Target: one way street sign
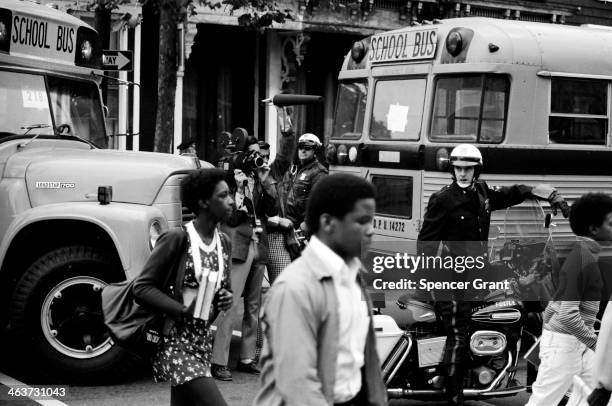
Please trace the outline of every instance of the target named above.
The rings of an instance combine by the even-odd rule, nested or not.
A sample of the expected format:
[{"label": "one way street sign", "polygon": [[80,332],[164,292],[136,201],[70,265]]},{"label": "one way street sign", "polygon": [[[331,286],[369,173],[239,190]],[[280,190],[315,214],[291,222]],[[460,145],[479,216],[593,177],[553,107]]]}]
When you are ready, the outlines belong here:
[{"label": "one way street sign", "polygon": [[102,60],[103,70],[108,71],[133,71],[133,51],[129,50],[124,51],[114,50],[103,50],[102,56]]}]

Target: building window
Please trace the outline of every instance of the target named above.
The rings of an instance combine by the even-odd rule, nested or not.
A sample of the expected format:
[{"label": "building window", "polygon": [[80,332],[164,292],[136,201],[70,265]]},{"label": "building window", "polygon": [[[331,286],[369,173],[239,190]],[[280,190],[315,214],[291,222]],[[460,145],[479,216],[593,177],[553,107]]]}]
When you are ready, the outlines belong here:
[{"label": "building window", "polygon": [[551,101],[549,121],[549,138],[552,143],[571,144],[606,145],[606,140],[608,124],[607,98],[608,92],[608,82],[604,80],[557,78],[552,78],[551,83]]}]

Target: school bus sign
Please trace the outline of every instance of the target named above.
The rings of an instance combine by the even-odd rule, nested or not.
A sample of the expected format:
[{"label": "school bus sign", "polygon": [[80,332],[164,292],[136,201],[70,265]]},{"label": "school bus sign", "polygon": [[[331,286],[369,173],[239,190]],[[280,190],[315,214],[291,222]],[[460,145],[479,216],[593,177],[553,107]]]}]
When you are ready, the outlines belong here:
[{"label": "school bus sign", "polygon": [[437,29],[422,29],[424,30],[413,31],[395,32],[376,35],[372,37],[369,57],[370,63],[380,63],[406,61],[414,60],[431,59],[435,56],[437,41]]},{"label": "school bus sign", "polygon": [[37,17],[15,13],[12,19],[12,29],[10,34],[11,44],[11,54],[16,55],[20,54],[54,60],[64,62],[74,62],[76,35],[76,27],[38,18]]}]

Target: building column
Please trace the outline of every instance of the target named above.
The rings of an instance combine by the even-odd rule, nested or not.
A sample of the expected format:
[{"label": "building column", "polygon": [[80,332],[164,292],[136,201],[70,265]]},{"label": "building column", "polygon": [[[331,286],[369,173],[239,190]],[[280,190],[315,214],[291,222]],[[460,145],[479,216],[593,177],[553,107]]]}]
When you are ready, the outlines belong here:
[{"label": "building column", "polygon": [[179,154],[177,147],[182,141],[183,101],[183,81],[185,70],[185,46],[184,23],[180,23],[177,27],[178,48],[177,53],[178,62],[176,84],[174,118],[174,133],[172,149],[174,154]]},{"label": "building column", "polygon": [[140,150],[139,142],[140,126],[140,83],[141,61],[141,24],[138,24],[134,29],[134,38],[133,81],[139,85],[131,87],[133,88],[133,101],[132,142],[132,150],[136,151]]},{"label": "building column", "polygon": [[[267,37],[266,74],[267,84],[266,99],[280,93],[282,88],[281,69],[281,40],[278,34],[275,30],[267,30]],[[271,104],[266,104],[266,119],[265,126],[266,140],[270,145],[271,160],[274,159],[277,150],[278,138],[278,125],[276,108]]]},{"label": "building column", "polygon": [[[116,149],[121,150],[126,150],[126,137],[124,134],[128,133],[127,127],[128,123],[129,97],[129,90],[128,86],[120,85],[118,88],[118,133],[123,135],[117,137]],[[128,50],[128,29],[125,27],[119,31],[119,50]],[[128,81],[128,71],[119,71],[119,79],[125,83]]]},{"label": "building column", "polygon": [[325,146],[326,145],[333,132],[333,119],[335,104],[334,93],[335,95],[334,76],[334,72],[328,72],[325,79],[325,90],[324,113],[324,134],[322,134],[322,140]]},{"label": "building column", "polygon": [[254,80],[253,121],[253,136],[257,139],[259,139],[259,122],[260,102],[259,104],[260,89],[262,85],[260,82],[261,53],[260,38],[257,34],[254,37],[255,60],[254,67]]}]

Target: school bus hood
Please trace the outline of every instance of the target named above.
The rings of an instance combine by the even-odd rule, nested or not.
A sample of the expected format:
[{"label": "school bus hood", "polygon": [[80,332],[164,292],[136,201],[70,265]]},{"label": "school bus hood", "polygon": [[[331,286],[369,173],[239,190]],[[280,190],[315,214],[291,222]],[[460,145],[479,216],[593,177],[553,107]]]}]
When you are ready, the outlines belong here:
[{"label": "school bus hood", "polygon": [[94,149],[90,150],[74,149],[46,149],[35,148],[30,151],[23,151],[12,156],[5,169],[5,174],[10,173],[14,175],[23,169],[32,207],[48,204],[71,201],[97,201],[98,186],[112,186],[112,201],[119,202],[149,205],[153,203],[161,187],[172,173],[183,172],[195,168],[196,164],[193,158],[167,154]]}]

